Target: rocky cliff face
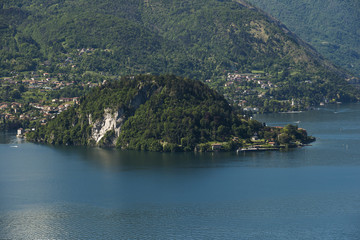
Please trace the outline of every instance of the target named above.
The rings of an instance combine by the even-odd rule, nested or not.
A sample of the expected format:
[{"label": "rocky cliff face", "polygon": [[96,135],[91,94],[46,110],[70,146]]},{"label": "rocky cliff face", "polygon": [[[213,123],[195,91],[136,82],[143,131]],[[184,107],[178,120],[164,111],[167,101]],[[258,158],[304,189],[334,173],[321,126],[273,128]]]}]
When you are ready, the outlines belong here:
[{"label": "rocky cliff face", "polygon": [[124,109],[119,109],[118,111],[114,112],[110,109],[105,109],[104,112],[104,117],[100,120],[98,120],[94,122],[92,122],[91,115],[89,117],[89,123],[92,127],[91,132],[92,132],[91,137],[92,141],[93,139],[97,145],[99,144],[101,140],[105,135],[108,131],[114,131],[115,135],[112,140],[112,141],[111,145],[115,145],[115,139],[119,136],[121,128],[122,125],[126,118],[125,114]]},{"label": "rocky cliff face", "polygon": [[104,113],[103,118],[99,120],[93,121],[91,115],[89,115],[89,125],[92,126],[91,131],[91,138],[95,143],[97,145],[104,145],[104,138],[109,131],[114,131],[110,138],[111,139],[107,139],[105,145],[108,146],[115,146],[116,140],[119,136],[121,131],[122,126],[128,117],[132,115],[140,105],[144,104],[149,98],[158,88],[154,86],[148,86],[139,86],[139,90],[137,94],[131,99],[126,110],[122,108],[115,110],[110,108],[104,109]]}]

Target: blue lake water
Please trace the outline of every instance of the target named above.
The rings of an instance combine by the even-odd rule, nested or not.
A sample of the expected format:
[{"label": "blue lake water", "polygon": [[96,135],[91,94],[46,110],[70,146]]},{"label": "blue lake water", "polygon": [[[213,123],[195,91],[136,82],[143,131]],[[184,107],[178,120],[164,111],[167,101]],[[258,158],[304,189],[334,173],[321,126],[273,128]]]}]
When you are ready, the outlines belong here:
[{"label": "blue lake water", "polygon": [[232,153],[197,154],[193,153],[163,153],[126,152],[110,149],[71,147],[54,147],[23,142],[10,133],[0,134],[0,239],[267,239],[360,239],[360,104],[347,105],[336,105],[302,113],[291,113],[260,115],[254,117],[272,126],[284,125],[292,123],[308,130],[309,134],[317,137],[317,141],[310,146],[285,152],[265,152],[240,154]]}]

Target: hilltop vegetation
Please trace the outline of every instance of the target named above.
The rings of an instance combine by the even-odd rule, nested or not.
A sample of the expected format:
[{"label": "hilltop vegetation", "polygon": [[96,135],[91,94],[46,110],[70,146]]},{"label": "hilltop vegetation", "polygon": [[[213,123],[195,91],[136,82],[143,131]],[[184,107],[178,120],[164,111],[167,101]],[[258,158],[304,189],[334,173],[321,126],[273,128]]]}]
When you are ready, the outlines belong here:
[{"label": "hilltop vegetation", "polygon": [[[10,103],[16,101],[27,107],[29,103],[49,104],[54,96],[65,97],[79,97],[88,91],[87,86],[98,85],[105,80],[111,81],[125,75],[148,74],[164,74],[169,73],[202,81],[225,96],[233,106],[256,107],[263,112],[306,109],[321,102],[345,102],[358,100],[360,95],[358,90],[350,86],[346,80],[350,75],[325,60],[313,49],[290,32],[285,26],[253,7],[240,0],[199,0],[195,1],[185,0],[133,0],[97,0],[93,1],[79,0],[53,0],[44,2],[39,0],[5,0],[0,3],[0,75],[1,79],[0,102]],[[259,73],[264,84],[232,81],[228,77],[228,73]],[[15,113],[9,107],[4,111],[0,110],[0,114],[6,118],[19,120],[18,112],[24,112],[30,121],[40,118],[24,109]],[[57,82],[71,84],[67,92]],[[23,84],[25,91],[18,91]],[[50,118],[54,116],[47,115],[41,117]]]},{"label": "hilltop vegetation", "polygon": [[[297,141],[301,143],[311,141],[304,130],[299,130],[294,126],[289,126],[281,130],[268,127],[257,121],[242,118],[231,108],[223,97],[199,81],[180,78],[170,75],[157,77],[157,76],[144,75],[133,78],[122,78],[121,80],[105,84],[92,90],[92,92],[81,99],[80,104],[64,112],[44,126],[37,126],[37,130],[27,134],[27,140],[52,144],[116,146],[123,149],[128,149],[150,151],[191,151],[195,149],[199,151],[207,151],[212,150],[212,144],[218,143],[225,150],[234,150],[238,147],[250,142],[250,138],[255,135],[267,142],[276,141],[280,144],[286,144]],[[101,137],[96,134],[102,132]]]},{"label": "hilltop vegetation", "polygon": [[338,65],[343,67],[360,77],[360,2],[357,0],[350,0],[346,1],[340,0],[327,0],[326,2],[319,0],[303,0],[299,1],[289,0],[248,0],[252,3],[277,18],[290,28],[294,32],[317,49],[323,55]]}]

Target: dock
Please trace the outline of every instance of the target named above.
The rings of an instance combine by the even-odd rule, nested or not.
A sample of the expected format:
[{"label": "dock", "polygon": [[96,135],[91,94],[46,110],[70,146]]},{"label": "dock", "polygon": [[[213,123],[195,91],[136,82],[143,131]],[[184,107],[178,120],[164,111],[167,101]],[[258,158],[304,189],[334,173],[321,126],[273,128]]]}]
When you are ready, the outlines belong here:
[{"label": "dock", "polygon": [[236,151],[237,153],[242,152],[248,152],[263,151],[276,151],[280,150],[280,147],[272,148],[265,148],[253,147],[249,147],[247,148],[240,148]]}]

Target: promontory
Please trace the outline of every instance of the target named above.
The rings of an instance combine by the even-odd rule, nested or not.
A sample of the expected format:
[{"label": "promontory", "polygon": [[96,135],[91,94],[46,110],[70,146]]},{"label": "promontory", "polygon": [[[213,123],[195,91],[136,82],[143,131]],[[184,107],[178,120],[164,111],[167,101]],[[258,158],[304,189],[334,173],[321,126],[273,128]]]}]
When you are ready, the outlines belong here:
[{"label": "promontory", "polygon": [[35,130],[27,133],[27,139],[31,141],[59,145],[79,145],[116,147],[124,149],[151,151],[192,151],[233,150],[258,143],[262,146],[296,146],[310,142],[314,139],[308,136],[306,131],[291,125],[281,128],[268,127],[263,123],[244,117],[240,113],[233,110],[224,97],[201,82],[171,75],[156,76],[152,75],[138,75],[140,76],[123,77],[118,80],[105,83],[80,99],[79,104],[72,107],[44,125],[39,124]]}]

